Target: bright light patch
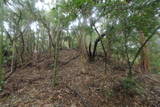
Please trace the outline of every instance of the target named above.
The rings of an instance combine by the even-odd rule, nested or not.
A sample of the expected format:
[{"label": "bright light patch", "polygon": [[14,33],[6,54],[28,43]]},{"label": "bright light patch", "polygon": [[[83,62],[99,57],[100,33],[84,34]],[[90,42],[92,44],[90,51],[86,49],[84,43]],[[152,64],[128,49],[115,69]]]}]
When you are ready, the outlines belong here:
[{"label": "bright light patch", "polygon": [[31,30],[34,30],[32,31],[37,32],[39,28],[39,26],[38,22],[34,22],[30,24]]},{"label": "bright light patch", "polygon": [[3,23],[4,27],[8,32],[9,30],[9,23],[4,21]]},{"label": "bright light patch", "polygon": [[36,8],[40,10],[50,11],[54,6],[55,8],[56,0],[38,0],[35,5]]}]

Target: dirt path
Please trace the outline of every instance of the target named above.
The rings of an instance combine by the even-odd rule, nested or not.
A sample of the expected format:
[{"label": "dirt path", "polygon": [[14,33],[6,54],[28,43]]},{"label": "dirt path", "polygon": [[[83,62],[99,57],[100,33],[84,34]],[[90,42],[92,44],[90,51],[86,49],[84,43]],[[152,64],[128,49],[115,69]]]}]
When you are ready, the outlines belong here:
[{"label": "dirt path", "polygon": [[[46,56],[38,58],[38,60],[29,66],[23,69],[18,69],[17,73],[14,73],[9,79],[4,89],[3,96],[0,100],[0,107],[118,107],[126,105],[135,107],[139,107],[143,104],[142,97],[134,97],[128,98],[124,101],[125,97],[118,94],[112,97],[112,93],[111,89],[114,87],[112,83],[119,83],[117,82],[125,76],[124,71],[120,72],[110,72],[104,73],[104,65],[102,61],[98,61],[94,63],[90,64],[86,62],[83,59],[76,50],[62,50],[60,56],[60,60],[59,65],[60,63],[59,76],[59,85],[56,87],[52,87],[51,83],[53,73],[52,69],[53,62],[51,58]],[[150,83],[144,87],[146,87],[151,83],[153,85],[152,89],[148,86],[148,91],[153,93],[153,95],[158,95],[154,97],[152,96],[147,98],[152,98],[151,101],[156,100],[153,102],[146,102],[144,107],[151,104],[155,107],[153,104],[157,105],[159,100],[159,96],[160,92],[154,92],[155,90],[159,90],[159,86],[156,82],[152,83],[152,80],[148,80]],[[144,77],[145,81],[147,77]]]}]

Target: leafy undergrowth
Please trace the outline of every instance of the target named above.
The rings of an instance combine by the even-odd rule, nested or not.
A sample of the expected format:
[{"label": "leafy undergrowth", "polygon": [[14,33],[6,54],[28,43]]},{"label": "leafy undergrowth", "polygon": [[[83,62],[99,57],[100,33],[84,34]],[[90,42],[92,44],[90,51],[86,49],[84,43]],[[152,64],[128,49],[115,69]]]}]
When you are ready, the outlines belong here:
[{"label": "leafy undergrowth", "polygon": [[8,80],[4,87],[4,91],[0,93],[0,107],[159,107],[160,105],[160,75],[156,74],[156,75],[149,73],[143,74],[143,75],[139,73],[135,73],[135,78],[132,80],[128,80],[126,77],[126,70],[115,69],[114,64],[110,62],[107,66],[106,72],[104,72],[104,62],[100,59],[93,63],[89,63],[80,56],[78,51],[74,50],[62,50],[60,54],[60,58],[59,65],[60,65],[59,72],[59,85],[56,87],[52,87],[52,81],[51,83],[53,72],[52,70],[53,62],[50,56],[43,56],[39,57],[32,61],[33,62],[25,67],[19,68]]}]

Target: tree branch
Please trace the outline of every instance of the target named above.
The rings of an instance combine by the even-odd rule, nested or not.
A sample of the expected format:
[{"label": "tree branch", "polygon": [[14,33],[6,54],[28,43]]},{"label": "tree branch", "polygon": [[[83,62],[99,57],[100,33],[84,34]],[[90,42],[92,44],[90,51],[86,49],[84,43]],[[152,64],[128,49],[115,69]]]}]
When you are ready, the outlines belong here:
[{"label": "tree branch", "polygon": [[149,37],[148,37],[138,50],[132,62],[131,61],[131,66],[133,66],[135,62],[135,61],[139,55],[141,51],[143,48],[154,35],[160,27],[160,25],[157,27],[156,27]]}]

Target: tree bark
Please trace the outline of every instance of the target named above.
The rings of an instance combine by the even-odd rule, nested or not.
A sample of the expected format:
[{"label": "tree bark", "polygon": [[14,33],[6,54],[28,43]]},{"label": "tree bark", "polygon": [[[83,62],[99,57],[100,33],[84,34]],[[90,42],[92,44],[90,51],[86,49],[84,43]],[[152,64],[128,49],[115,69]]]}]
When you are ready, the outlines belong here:
[{"label": "tree bark", "polygon": [[[140,54],[140,68],[142,72],[144,72],[149,71],[149,67],[150,69],[149,64],[148,51],[147,45],[145,45],[142,50]],[[142,45],[144,43],[145,39],[144,33],[142,32],[140,32],[140,44]]]}]

